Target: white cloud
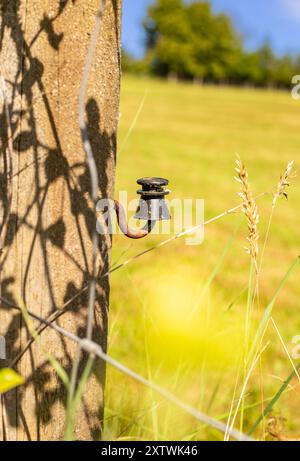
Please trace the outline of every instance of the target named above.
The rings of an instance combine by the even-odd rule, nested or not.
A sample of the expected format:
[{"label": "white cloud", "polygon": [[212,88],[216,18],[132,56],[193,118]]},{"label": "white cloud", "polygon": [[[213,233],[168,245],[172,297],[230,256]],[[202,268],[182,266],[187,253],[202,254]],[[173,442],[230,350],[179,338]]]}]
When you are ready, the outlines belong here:
[{"label": "white cloud", "polygon": [[281,3],[285,10],[289,15],[291,17],[299,22],[300,22],[300,0],[281,0]]}]

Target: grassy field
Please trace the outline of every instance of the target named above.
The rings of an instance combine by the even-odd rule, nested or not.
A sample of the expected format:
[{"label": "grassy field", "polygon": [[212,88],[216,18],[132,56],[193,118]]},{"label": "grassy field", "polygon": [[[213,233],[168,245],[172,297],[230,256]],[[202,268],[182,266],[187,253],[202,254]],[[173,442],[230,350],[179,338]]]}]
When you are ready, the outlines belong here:
[{"label": "grassy field", "polygon": [[[250,266],[249,256],[245,252],[247,225],[242,213],[234,213],[206,226],[204,243],[199,246],[187,246],[184,239],[179,239],[138,259],[112,275],[109,338],[109,354],[137,372],[163,386],[192,406],[226,423],[232,405],[234,413],[243,385],[243,349],[245,330],[245,317]],[[247,167],[253,195],[273,191],[288,162],[294,159],[297,167],[300,163],[300,103],[293,100],[288,93],[261,90],[194,86],[123,76],[116,192],[127,189],[129,198],[136,198],[136,179],[143,176],[160,176],[169,178],[173,198],[201,198],[205,200],[205,219],[210,218],[238,204],[239,184],[233,180],[236,154],[240,155]],[[198,439],[221,440],[222,434],[204,425],[158,395],[108,366],[104,439],[177,440]],[[238,409],[234,426],[247,432],[293,369],[282,342],[291,353],[293,336],[300,335],[300,286],[299,281],[300,269],[296,269],[288,279],[275,304],[272,315],[281,337],[271,321],[261,344],[266,347],[253,369],[245,391],[243,404]],[[299,253],[300,197],[299,178],[295,178],[289,190],[289,201],[278,200],[263,261],[258,296],[253,307],[251,338],[253,338],[265,308],[286,272]],[[295,377],[255,433],[256,438],[269,438],[270,423],[282,437],[300,437],[299,382]],[[140,241],[131,241],[122,236],[115,236],[113,248],[113,260],[124,260],[161,241],[169,236],[150,236]],[[270,194],[258,199],[260,218],[260,249],[263,244],[273,198]]]}]

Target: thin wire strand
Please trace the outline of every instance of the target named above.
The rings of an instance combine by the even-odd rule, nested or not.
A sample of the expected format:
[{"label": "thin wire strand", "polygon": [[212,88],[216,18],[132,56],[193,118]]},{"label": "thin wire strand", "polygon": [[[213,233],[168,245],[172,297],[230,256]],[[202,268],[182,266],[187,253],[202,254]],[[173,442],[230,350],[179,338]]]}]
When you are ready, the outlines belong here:
[{"label": "thin wire strand", "polygon": [[[105,0],[100,0],[97,13],[94,29],[92,33],[87,55],[81,83],[79,95],[79,124],[83,145],[86,155],[91,181],[91,195],[93,202],[95,214],[96,217],[96,203],[98,199],[99,184],[97,168],[91,144],[89,138],[85,117],[85,104],[87,88],[96,48],[98,38],[101,32],[102,20],[106,2]],[[98,246],[98,234],[95,225],[92,236],[92,263],[91,280],[89,284],[89,290],[88,313],[86,333],[87,338],[91,339],[93,330],[94,310],[96,291],[96,262]]]}]

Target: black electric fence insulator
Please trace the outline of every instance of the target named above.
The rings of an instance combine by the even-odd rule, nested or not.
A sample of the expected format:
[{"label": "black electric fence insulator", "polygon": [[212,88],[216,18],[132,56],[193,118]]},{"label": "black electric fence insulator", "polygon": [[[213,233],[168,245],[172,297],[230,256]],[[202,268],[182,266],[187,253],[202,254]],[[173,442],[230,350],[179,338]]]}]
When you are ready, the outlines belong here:
[{"label": "black electric fence insulator", "polygon": [[119,226],[122,232],[128,237],[134,239],[139,239],[144,237],[152,231],[155,225],[156,221],[165,220],[169,220],[171,219],[168,207],[164,197],[171,192],[165,188],[169,182],[167,179],[154,177],[152,178],[141,178],[136,182],[143,187],[136,192],[141,196],[135,216],[135,219],[146,221],[146,223],[143,228],[136,230],[130,229],[127,224],[125,211],[121,204],[116,199],[114,202],[114,206],[117,216]]},{"label": "black electric fence insulator", "polygon": [[146,178],[137,179],[137,183],[143,187],[136,192],[141,196],[137,210],[135,216],[136,219],[150,221],[169,220],[171,219],[168,207],[164,197],[169,194],[169,190],[165,189],[169,182],[167,179],[155,177],[146,177]]}]

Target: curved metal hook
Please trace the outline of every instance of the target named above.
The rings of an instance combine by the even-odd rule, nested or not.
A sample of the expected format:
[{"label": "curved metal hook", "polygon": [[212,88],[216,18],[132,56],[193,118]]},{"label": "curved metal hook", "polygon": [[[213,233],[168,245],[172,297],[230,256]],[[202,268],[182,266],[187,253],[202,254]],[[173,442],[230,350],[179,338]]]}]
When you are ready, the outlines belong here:
[{"label": "curved metal hook", "polygon": [[117,217],[118,224],[123,234],[132,239],[138,239],[142,238],[146,236],[151,232],[155,225],[156,221],[149,220],[142,229],[136,231],[128,227],[126,219],[126,215],[123,206],[116,200],[114,200],[114,204]]}]

